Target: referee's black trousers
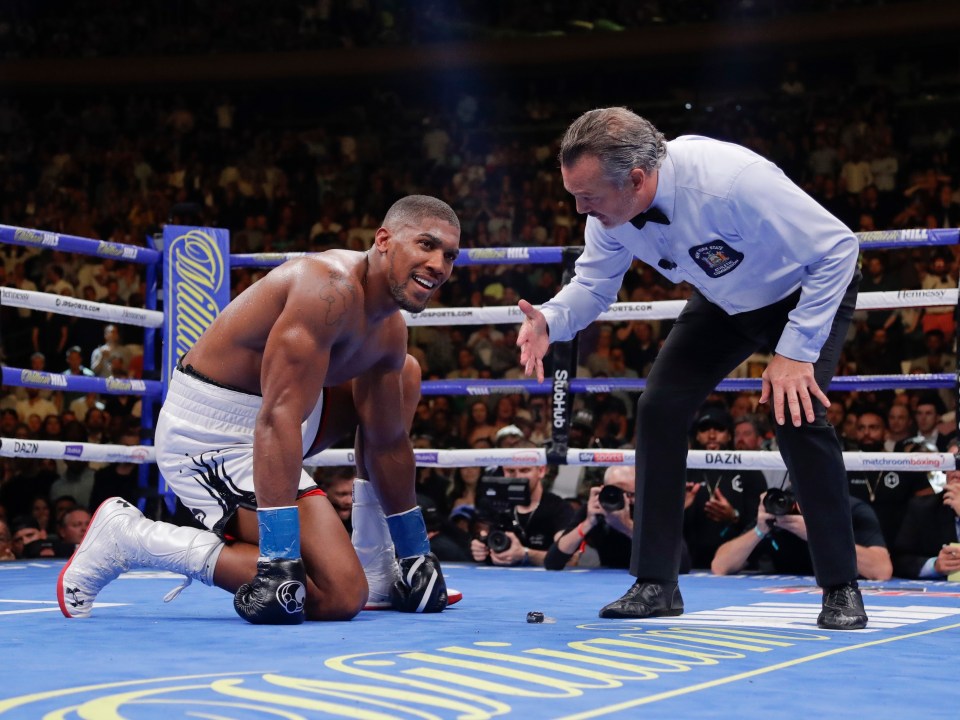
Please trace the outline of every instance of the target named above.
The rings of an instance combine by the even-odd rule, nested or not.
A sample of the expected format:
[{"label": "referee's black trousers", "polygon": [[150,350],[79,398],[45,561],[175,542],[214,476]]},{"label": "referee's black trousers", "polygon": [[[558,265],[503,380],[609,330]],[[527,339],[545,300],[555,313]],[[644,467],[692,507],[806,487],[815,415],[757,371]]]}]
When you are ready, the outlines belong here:
[{"label": "referee's black trousers", "polygon": [[[697,410],[717,384],[756,350],[775,348],[800,295],[799,290],[776,304],[737,315],[729,315],[695,291],[674,324],[651,370],[646,387],[638,402],[637,425],[635,522],[630,574],[644,580],[674,582],[679,578],[688,429]],[[779,449],[786,465],[805,520],[814,569],[821,588],[851,581],[858,577],[847,480],[838,437],[825,418],[825,407],[813,398],[817,420],[794,428],[787,407],[785,425],[775,427]],[[860,277],[859,271],[847,290],[814,368],[815,380],[824,391],[834,375],[855,305]]]}]

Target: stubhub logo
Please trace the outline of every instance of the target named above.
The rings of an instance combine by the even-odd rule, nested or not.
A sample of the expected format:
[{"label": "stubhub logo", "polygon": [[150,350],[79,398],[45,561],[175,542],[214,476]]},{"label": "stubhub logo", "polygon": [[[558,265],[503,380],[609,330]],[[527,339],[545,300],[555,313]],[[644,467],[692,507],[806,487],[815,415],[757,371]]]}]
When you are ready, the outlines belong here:
[{"label": "stubhub logo", "polygon": [[72,457],[81,457],[83,452],[83,445],[65,445],[65,455]]}]

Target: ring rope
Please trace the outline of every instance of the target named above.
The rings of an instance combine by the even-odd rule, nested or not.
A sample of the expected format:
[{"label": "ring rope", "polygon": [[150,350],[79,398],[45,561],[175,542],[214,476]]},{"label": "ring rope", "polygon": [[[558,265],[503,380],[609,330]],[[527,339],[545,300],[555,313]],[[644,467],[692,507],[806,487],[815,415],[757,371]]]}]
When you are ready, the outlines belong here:
[{"label": "ring rope", "polygon": [[[137,446],[0,438],[0,457],[80,460],[106,462],[155,463],[155,448],[151,446]],[[454,449],[450,450],[418,449],[414,451],[417,466],[443,468],[498,465],[503,466],[525,466],[547,464],[546,450],[538,449]],[[869,470],[906,469],[918,472],[947,471],[957,469],[957,456],[947,453],[881,453],[849,451],[842,453],[846,470]],[[689,450],[687,460],[687,468],[706,469],[718,466],[765,470],[784,470],[786,467],[778,451],[715,451]],[[636,451],[629,449],[572,448],[567,451],[566,464],[584,466],[630,465],[634,463]],[[330,449],[305,459],[303,465],[310,467],[353,466],[355,457],[353,449]]]},{"label": "ring rope", "polygon": [[56,250],[87,255],[92,255],[124,261],[150,265],[160,263],[161,253],[154,249],[76,236],[5,225],[0,224],[0,242],[49,250]]},{"label": "ring rope", "polygon": [[80,392],[90,392],[110,394],[127,394],[158,397],[162,394],[162,382],[154,380],[144,380],[132,378],[95,377],[76,375],[66,375],[20,368],[2,367],[2,384],[7,385]]},{"label": "ring rope", "polygon": [[23,458],[63,459],[70,461],[80,460],[96,462],[155,463],[156,454],[153,446],[134,446],[111,444],[101,444],[81,442],[73,443],[45,440],[32,440],[9,438],[0,438],[0,457]]},{"label": "ring rope", "polygon": [[[447,325],[520,324],[525,316],[516,306],[487,306],[480,307],[429,308],[417,314],[401,311],[409,327]],[[856,310],[876,310],[897,308],[955,306],[960,302],[960,291],[956,288],[868,292],[859,294]],[[597,321],[658,320],[676,319],[686,304],[686,300],[623,302],[612,304],[609,309],[598,316]]]},{"label": "ring rope", "polygon": [[[541,383],[534,379],[489,380],[485,379],[467,380],[423,380],[420,392],[424,395],[463,395],[480,396],[517,393],[548,394],[553,392],[553,385],[547,380]],[[835,376],[828,387],[830,391],[918,389],[950,389],[955,387],[956,377],[950,373],[908,374],[904,375],[879,375]],[[574,378],[569,381],[569,391],[575,393],[635,392],[646,388],[646,378]],[[724,392],[758,391],[762,390],[762,380],[758,378],[726,378],[717,385],[716,390]]]},{"label": "ring rope", "polygon": [[[455,262],[455,266],[495,264],[554,264],[562,261],[564,253],[573,250],[581,250],[582,246],[565,247],[496,247],[463,249]],[[899,230],[860,232],[854,233],[861,245],[861,250],[873,250],[957,244],[960,240],[960,229],[933,229],[918,228]],[[289,253],[255,253],[231,255],[231,267],[274,267],[288,260],[315,253],[293,252]]]},{"label": "ring rope", "polygon": [[57,294],[4,287],[0,289],[0,305],[10,306],[35,310],[53,312],[58,314],[95,319],[115,323],[126,324],[150,328],[159,328],[163,325],[164,313],[158,311],[84,300]]},{"label": "ring rope", "polygon": [[[447,468],[473,466],[523,466],[548,464],[546,449],[469,449],[414,449],[417,467]],[[911,469],[920,472],[957,469],[957,457],[949,453],[881,453],[849,451],[843,453],[844,463],[847,470]],[[719,466],[766,470],[785,470],[786,466],[778,451],[715,451],[689,450],[687,458],[687,468],[707,469]],[[567,452],[565,465],[589,466],[632,465],[635,460],[635,450],[629,449],[569,448]],[[350,449],[331,449],[306,458],[302,464],[311,467],[348,466],[354,465],[354,451]]]}]

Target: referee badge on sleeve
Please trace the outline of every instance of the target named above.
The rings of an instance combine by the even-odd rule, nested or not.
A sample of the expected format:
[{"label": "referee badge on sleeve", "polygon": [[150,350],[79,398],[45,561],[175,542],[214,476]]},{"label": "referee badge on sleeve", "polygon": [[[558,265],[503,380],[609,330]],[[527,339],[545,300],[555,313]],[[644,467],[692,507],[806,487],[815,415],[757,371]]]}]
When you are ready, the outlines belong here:
[{"label": "referee badge on sleeve", "polygon": [[722,240],[718,239],[689,249],[690,256],[704,271],[709,277],[718,278],[735,269],[744,259],[744,254],[732,248]]}]

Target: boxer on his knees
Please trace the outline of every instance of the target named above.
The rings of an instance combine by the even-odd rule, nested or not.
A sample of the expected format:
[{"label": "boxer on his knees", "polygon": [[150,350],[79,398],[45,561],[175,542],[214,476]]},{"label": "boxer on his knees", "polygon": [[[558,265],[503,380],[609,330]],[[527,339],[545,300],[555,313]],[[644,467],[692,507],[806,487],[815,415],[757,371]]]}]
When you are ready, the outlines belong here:
[{"label": "boxer on his knees", "polygon": [[172,378],[156,431],[157,463],[167,482],[207,531],[149,521],[122,499],[110,499],[99,508],[82,543],[61,574],[57,587],[61,610],[68,617],[86,617],[99,590],[125,570],[137,567],[164,568],[234,592],[236,612],[251,623],[292,624],[308,619],[350,619],[366,605],[369,589],[363,566],[331,504],[303,470],[302,460],[324,446],[324,404],[336,402],[338,386],[349,387],[357,423],[358,471],[376,490],[367,500],[379,501],[402,573],[384,563],[388,578],[376,581],[390,589],[394,608],[412,612],[440,612],[447,604],[446,588],[437,560],[430,555],[425,526],[415,495],[415,462],[407,428],[418,396],[410,399],[406,327],[400,309],[419,313],[450,275],[459,250],[459,221],[448,204],[428,196],[407,196],[391,206],[368,253],[336,249],[284,263],[241,294],[216,319],[181,360]]}]

